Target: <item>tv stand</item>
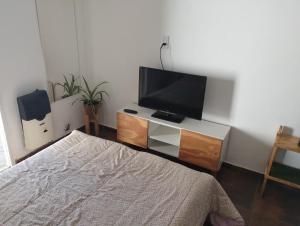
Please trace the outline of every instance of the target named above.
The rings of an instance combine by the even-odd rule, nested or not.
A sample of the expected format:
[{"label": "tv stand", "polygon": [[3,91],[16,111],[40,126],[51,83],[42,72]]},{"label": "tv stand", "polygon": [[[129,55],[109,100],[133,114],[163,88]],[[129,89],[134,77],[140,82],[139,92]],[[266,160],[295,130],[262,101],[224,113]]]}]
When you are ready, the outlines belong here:
[{"label": "tv stand", "polygon": [[178,158],[183,161],[191,163],[210,170],[215,173],[219,170],[223,161],[226,151],[229,138],[230,126],[228,126],[204,120],[197,120],[187,117],[180,123],[171,122],[152,117],[155,112],[154,110],[138,106],[137,104],[125,107],[137,111],[137,114],[131,114],[123,111],[124,109],[119,110],[117,114],[117,139],[122,142],[148,149],[151,154],[151,149],[152,150],[171,156]]},{"label": "tv stand", "polygon": [[160,119],[169,121],[171,122],[180,123],[184,120],[185,116],[183,115],[178,114],[165,111],[157,110],[159,111],[157,111],[151,115],[152,117]]}]

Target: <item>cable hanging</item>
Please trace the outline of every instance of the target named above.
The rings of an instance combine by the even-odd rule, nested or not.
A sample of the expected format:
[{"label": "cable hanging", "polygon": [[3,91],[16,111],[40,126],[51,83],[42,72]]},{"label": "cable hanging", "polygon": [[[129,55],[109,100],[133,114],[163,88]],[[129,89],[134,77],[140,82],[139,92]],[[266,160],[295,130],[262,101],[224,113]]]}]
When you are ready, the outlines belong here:
[{"label": "cable hanging", "polygon": [[162,51],[163,47],[167,45],[166,43],[162,43],[160,49],[160,60],[163,71],[164,69],[165,71],[162,58]]}]

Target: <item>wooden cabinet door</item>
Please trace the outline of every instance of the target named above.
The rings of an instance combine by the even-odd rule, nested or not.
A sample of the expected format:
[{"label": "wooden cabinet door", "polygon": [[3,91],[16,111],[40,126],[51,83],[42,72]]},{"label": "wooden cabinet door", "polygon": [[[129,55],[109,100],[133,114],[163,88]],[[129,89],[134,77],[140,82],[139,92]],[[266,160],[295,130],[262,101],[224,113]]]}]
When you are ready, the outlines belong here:
[{"label": "wooden cabinet door", "polygon": [[118,112],[120,113],[117,113],[117,139],[120,141],[138,146],[143,148],[147,148],[148,146],[148,121],[132,116],[122,113]]},{"label": "wooden cabinet door", "polygon": [[181,136],[180,147],[179,158],[182,160],[199,166],[213,171],[219,171],[220,159],[221,153],[222,141],[214,138],[209,137],[196,133],[184,130],[181,130]]}]

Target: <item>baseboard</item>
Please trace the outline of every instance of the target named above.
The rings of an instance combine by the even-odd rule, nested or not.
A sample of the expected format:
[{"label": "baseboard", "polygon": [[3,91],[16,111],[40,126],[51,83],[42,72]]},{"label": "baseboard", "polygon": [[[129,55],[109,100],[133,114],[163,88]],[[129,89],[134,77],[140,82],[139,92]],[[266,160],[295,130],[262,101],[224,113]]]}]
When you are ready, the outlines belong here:
[{"label": "baseboard", "polygon": [[68,133],[60,138],[59,138],[44,145],[40,147],[35,150],[34,150],[27,154],[23,157],[15,160],[15,162],[16,164],[21,162],[30,157],[34,155],[48,147],[62,139],[70,134],[72,132]]},{"label": "baseboard", "polygon": [[264,175],[264,173],[259,171],[255,170],[242,166],[238,164],[227,161],[224,161],[224,163],[225,163],[232,166],[243,169],[244,170],[246,170],[254,173],[260,175]]},{"label": "baseboard", "polygon": [[263,177],[263,174],[249,169],[246,169],[246,168],[235,165],[232,164],[227,162],[223,162],[223,166],[226,166],[224,167],[235,169],[235,170],[240,171],[247,174],[251,174],[259,177]]},{"label": "baseboard", "polygon": [[101,124],[101,126],[102,126],[109,129],[117,131],[116,130],[118,129],[116,127],[112,127],[108,125],[104,124]]},{"label": "baseboard", "polygon": [[[100,124],[102,125],[99,125],[101,130],[102,127],[102,129],[109,130],[115,132],[117,132],[117,130],[118,129],[114,128],[104,125]],[[75,129],[83,132],[84,132],[85,128],[85,126],[83,126],[77,129]]]}]

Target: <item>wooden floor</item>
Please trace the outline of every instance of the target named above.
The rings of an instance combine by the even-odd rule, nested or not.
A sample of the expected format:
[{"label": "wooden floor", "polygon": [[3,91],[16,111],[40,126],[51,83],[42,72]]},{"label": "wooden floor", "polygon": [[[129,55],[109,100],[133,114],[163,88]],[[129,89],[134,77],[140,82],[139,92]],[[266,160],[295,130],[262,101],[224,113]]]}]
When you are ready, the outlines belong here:
[{"label": "wooden floor", "polygon": [[[271,182],[268,182],[265,193],[264,198],[260,198],[259,191],[262,181],[262,175],[227,164],[223,164],[222,168],[217,177],[218,180],[230,197],[233,202],[244,218],[248,226],[300,226],[300,191],[291,189]],[[116,131],[112,129],[101,127],[100,137],[111,140],[116,141]],[[196,170],[203,171],[202,169],[182,162],[174,158],[150,151],[153,153],[171,160],[185,165]]]}]

